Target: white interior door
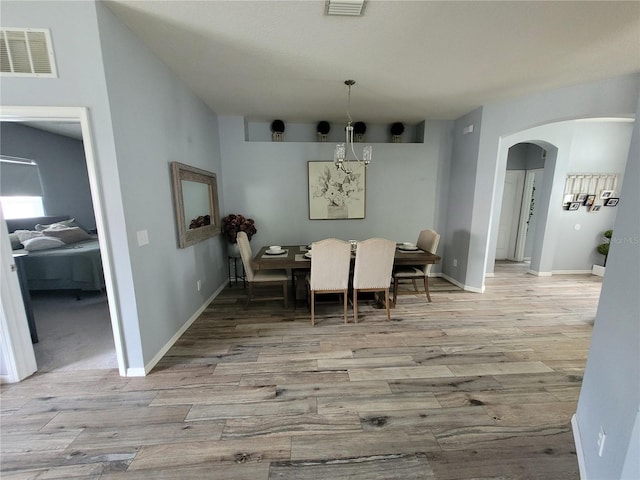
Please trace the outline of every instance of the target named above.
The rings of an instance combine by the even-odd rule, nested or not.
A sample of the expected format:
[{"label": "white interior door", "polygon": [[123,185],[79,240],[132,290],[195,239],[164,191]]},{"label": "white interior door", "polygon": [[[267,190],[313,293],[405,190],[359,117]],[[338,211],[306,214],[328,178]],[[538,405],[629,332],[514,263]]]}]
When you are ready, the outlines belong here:
[{"label": "white interior door", "polygon": [[17,270],[12,256],[6,223],[0,207],[0,270],[2,279],[0,286],[0,383],[7,383],[17,382],[27,377],[36,371],[36,361],[31,342],[27,319],[22,299]]},{"label": "white interior door", "polygon": [[495,259],[500,260],[506,259],[514,261],[518,227],[521,209],[525,175],[525,170],[507,170],[506,172],[501,211]]}]

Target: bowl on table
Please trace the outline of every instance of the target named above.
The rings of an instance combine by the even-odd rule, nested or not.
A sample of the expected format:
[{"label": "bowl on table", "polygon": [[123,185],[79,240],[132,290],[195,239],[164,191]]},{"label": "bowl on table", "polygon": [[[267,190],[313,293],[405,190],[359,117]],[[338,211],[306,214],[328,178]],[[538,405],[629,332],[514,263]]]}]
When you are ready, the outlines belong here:
[{"label": "bowl on table", "polygon": [[271,254],[280,254],[284,252],[284,251],[280,245],[272,245],[267,249],[266,253]]}]

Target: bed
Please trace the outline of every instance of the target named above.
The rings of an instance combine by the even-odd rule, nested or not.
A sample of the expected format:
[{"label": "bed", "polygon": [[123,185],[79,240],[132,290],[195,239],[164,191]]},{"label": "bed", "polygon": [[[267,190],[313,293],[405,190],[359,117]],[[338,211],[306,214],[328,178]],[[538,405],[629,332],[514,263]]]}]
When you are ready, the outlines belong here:
[{"label": "bed", "polygon": [[[89,234],[83,230],[82,240],[63,244],[54,248],[30,251],[24,248],[19,248],[12,237],[12,246],[17,247],[13,250],[14,256],[20,256],[20,262],[24,269],[23,273],[29,290],[72,290],[76,291],[103,290],[105,285],[99,243],[97,236]],[[26,219],[6,220],[10,234],[14,234],[19,231],[41,232],[46,236],[60,233],[43,228],[63,222],[73,222],[68,216],[57,216]]]}]

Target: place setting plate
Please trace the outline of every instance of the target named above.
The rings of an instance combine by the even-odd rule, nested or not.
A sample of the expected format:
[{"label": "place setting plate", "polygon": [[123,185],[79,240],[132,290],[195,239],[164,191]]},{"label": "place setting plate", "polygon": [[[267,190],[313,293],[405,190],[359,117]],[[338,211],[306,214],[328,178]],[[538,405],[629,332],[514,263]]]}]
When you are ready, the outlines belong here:
[{"label": "place setting plate", "polygon": [[282,249],[278,251],[274,251],[269,249],[265,251],[266,256],[267,255],[274,256],[278,256],[283,255],[287,253],[287,251],[286,249]]},{"label": "place setting plate", "polygon": [[407,243],[403,243],[398,245],[398,249],[401,251],[410,252],[419,250],[419,248],[413,244]]},{"label": "place setting plate", "polygon": [[303,256],[308,259],[311,259],[311,251],[307,251],[309,252],[306,252]]}]

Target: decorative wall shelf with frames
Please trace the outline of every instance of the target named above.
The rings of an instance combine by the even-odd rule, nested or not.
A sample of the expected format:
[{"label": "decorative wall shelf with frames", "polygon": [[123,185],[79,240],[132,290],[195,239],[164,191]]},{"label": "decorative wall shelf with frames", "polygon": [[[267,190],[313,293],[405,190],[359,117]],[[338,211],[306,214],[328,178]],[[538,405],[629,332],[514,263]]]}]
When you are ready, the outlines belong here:
[{"label": "decorative wall shelf with frames", "polygon": [[618,181],[618,174],[608,173],[579,173],[575,174],[568,174],[566,178],[562,205],[565,210],[573,211],[578,210],[580,206],[585,206],[591,211],[598,211],[602,205],[606,204],[608,199],[615,197]]}]

